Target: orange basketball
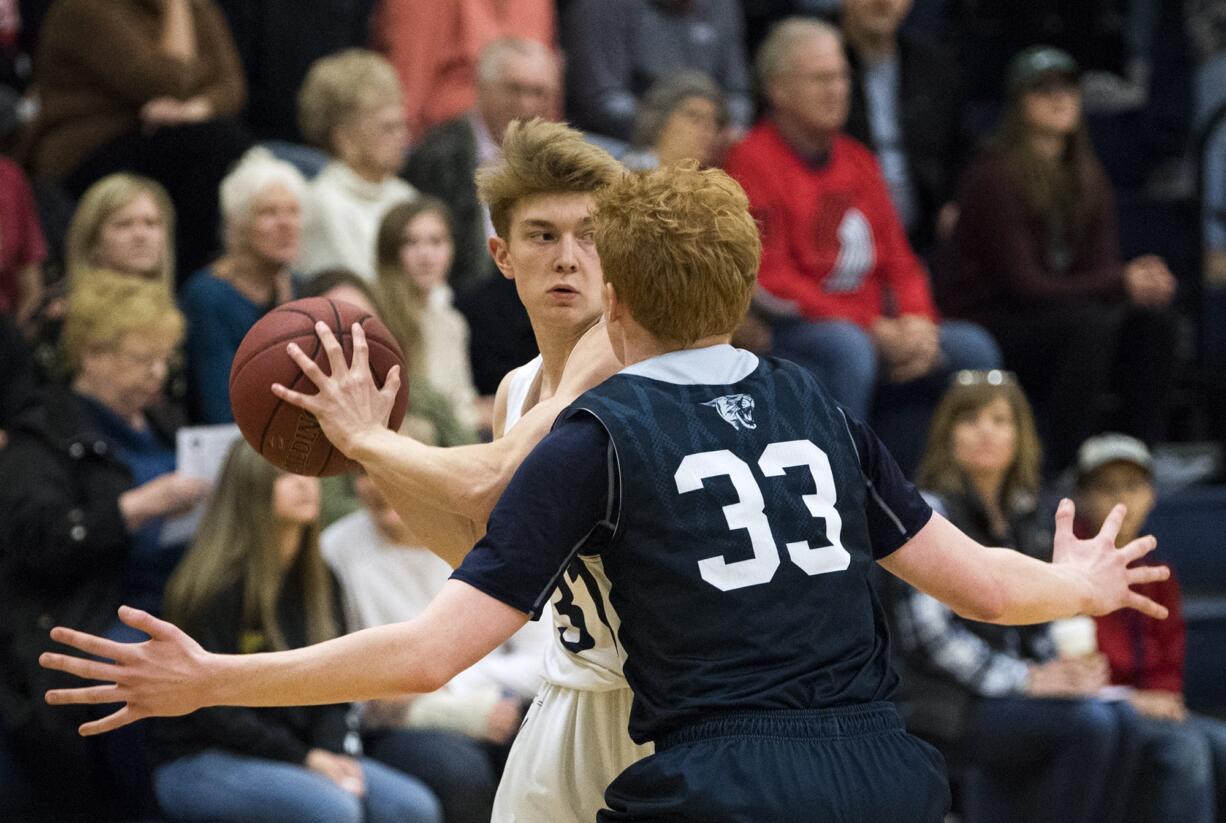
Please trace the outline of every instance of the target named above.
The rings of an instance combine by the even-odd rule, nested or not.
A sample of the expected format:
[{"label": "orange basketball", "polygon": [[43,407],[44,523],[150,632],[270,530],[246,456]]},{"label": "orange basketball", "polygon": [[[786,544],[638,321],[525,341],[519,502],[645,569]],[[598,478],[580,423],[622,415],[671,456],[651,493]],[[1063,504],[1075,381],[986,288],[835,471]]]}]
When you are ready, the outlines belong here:
[{"label": "orange basketball", "polygon": [[325,321],[342,346],[346,362],[351,362],[353,348],[352,325],[359,322],[368,342],[370,370],[380,388],[392,366],[401,365],[401,383],[388,425],[397,430],[408,407],[408,391],[402,351],[387,327],[373,315],[349,303],[321,297],[311,297],[280,305],[261,318],[246,334],[235,355],[228,384],[233,417],[245,439],[264,457],[281,469],[301,475],[328,476],[351,470],[354,466],[325,436],[313,415],[279,399],[271,392],[271,385],[277,382],[292,390],[312,395],[317,390],[286,351],[289,343],[294,342],[329,375],[329,360],[315,329],[316,322]]}]

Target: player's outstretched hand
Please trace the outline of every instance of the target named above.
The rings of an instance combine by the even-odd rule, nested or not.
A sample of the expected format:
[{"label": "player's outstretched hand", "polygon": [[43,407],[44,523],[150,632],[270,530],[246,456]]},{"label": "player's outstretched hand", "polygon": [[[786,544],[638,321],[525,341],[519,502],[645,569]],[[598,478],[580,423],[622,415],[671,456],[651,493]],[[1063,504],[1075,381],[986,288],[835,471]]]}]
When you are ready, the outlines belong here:
[{"label": "player's outstretched hand", "polygon": [[1123,608],[1132,608],[1154,618],[1166,619],[1168,611],[1164,606],[1132,590],[1130,586],[1168,579],[1170,572],[1166,566],[1141,566],[1129,568],[1130,564],[1150,553],[1158,543],[1152,535],[1140,537],[1117,550],[1115,542],[1127,510],[1123,504],[1114,507],[1096,536],[1083,540],[1076,538],[1073,532],[1075,508],[1071,500],[1063,499],[1057,511],[1053,563],[1074,572],[1083,579],[1088,596],[1084,611],[1091,615],[1102,615]]},{"label": "player's outstretched hand", "polygon": [[[149,635],[151,639],[141,643],[120,643],[90,634],[63,627],[52,628],[51,638],[83,654],[77,655],[48,652],[41,654],[39,662],[43,667],[66,672],[86,680],[105,681],[104,685],[52,690],[46,693],[46,701],[52,705],[125,703],[123,707],[103,718],[80,725],[79,732],[86,736],[108,732],[146,717],[185,715],[205,705],[201,697],[206,693],[205,674],[209,655],[190,637],[172,624],[158,619],[143,611],[124,606],[119,609],[119,617],[124,623]],[[105,658],[108,662],[91,659],[82,655]]]},{"label": "player's outstretched hand", "polygon": [[353,347],[352,363],[346,363],[342,347],[326,323],[318,322],[315,328],[329,362],[328,375],[294,343],[288,344],[288,353],[319,391],[312,395],[291,390],[280,384],[273,384],[272,391],[277,397],[314,415],[327,439],[345,454],[352,457],[356,446],[363,436],[386,427],[400,386],[400,366],[394,366],[388,373],[382,389],[377,386],[369,367],[369,352],[367,340],[360,324],[354,323],[352,327]]}]

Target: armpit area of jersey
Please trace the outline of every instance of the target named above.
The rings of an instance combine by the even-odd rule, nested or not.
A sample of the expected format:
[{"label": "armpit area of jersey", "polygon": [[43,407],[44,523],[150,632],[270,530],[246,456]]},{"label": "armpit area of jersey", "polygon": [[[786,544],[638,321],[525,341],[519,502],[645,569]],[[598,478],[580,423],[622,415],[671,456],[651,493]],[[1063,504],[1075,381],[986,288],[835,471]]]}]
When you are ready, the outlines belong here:
[{"label": "armpit area of jersey", "polygon": [[541,441],[520,466],[490,516],[487,532],[451,576],[537,619],[568,563],[595,537],[603,543],[607,530],[603,527],[610,508],[609,439],[604,427],[592,417],[583,414],[563,424]]},{"label": "armpit area of jersey", "polygon": [[908,481],[886,448],[868,426],[845,410],[840,409],[856,451],[868,489],[868,496],[865,509],[873,555],[876,560],[880,560],[900,548],[931,520],[932,509],[912,483]]}]

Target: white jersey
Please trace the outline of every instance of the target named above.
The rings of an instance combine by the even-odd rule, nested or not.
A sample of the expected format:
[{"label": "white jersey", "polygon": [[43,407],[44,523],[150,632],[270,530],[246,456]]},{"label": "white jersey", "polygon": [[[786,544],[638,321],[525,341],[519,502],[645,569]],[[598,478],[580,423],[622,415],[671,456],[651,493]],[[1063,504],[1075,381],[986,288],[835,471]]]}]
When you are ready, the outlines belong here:
[{"label": "white jersey", "polygon": [[[628,688],[622,672],[624,653],[617,639],[619,620],[609,601],[609,584],[599,557],[577,557],[563,575],[551,599],[553,624],[557,642],[550,642],[545,649],[544,681],[569,688],[598,691]],[[525,403],[542,367],[543,359],[539,356],[514,371],[508,385],[505,431],[509,431],[523,415]]]},{"label": "white jersey", "polygon": [[[603,806],[604,789],[629,765],[653,752],[653,746],[634,744],[627,733],[632,695],[622,673],[624,653],[617,639],[618,619],[609,601],[609,584],[599,557],[577,559],[567,570],[552,597],[550,614],[540,619],[553,621],[553,638],[545,648],[544,682],[513,743],[495,800],[491,823],[590,823]],[[509,430],[522,416],[525,403],[543,364],[539,357],[513,372],[508,385],[508,403],[504,431]]]}]

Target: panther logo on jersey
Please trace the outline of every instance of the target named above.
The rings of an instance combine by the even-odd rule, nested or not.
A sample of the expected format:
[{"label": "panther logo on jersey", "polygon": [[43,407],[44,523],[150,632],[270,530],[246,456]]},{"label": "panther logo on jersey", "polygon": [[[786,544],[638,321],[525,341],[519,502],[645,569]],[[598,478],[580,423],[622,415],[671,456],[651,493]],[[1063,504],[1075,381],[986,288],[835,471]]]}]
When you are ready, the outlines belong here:
[{"label": "panther logo on jersey", "polygon": [[754,398],[746,394],[734,394],[719,397],[701,404],[715,408],[722,418],[736,430],[747,429],[756,429],[756,424],[753,419],[753,413],[755,406]]}]

